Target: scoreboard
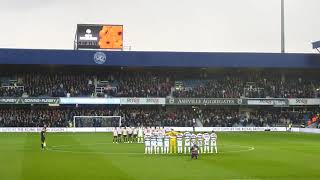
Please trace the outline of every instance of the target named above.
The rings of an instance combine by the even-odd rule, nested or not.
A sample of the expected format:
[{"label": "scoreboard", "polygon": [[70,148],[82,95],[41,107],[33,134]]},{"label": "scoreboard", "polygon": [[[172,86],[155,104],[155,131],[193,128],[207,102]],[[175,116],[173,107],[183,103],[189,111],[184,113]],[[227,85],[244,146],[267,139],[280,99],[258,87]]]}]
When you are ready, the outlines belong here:
[{"label": "scoreboard", "polygon": [[77,49],[123,49],[123,25],[108,25],[86,24],[78,24],[77,26],[76,41]]}]

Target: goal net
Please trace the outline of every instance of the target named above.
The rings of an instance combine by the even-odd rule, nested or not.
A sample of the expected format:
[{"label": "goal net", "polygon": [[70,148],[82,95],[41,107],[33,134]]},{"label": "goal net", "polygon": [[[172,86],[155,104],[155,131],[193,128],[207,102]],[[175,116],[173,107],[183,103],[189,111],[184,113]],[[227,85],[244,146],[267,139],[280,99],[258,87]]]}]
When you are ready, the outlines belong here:
[{"label": "goal net", "polygon": [[121,125],[121,116],[74,116],[73,119],[73,126],[74,128],[81,127],[120,127]]}]

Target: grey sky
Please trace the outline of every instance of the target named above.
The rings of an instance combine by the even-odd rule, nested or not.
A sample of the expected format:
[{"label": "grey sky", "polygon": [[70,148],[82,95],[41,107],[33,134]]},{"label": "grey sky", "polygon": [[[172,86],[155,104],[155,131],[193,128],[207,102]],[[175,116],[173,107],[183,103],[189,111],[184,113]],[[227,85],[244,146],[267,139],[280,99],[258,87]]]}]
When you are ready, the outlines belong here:
[{"label": "grey sky", "polygon": [[[176,51],[211,51],[216,52],[220,51],[227,52],[235,51],[240,52],[280,52],[280,0],[156,0],[39,0],[1,0],[0,15],[1,41],[0,48],[27,48],[72,49],[76,24],[83,23],[124,24],[124,32],[125,46],[132,46],[132,50]],[[286,52],[316,52],[311,49],[310,41],[320,40],[320,0],[286,0]]]}]

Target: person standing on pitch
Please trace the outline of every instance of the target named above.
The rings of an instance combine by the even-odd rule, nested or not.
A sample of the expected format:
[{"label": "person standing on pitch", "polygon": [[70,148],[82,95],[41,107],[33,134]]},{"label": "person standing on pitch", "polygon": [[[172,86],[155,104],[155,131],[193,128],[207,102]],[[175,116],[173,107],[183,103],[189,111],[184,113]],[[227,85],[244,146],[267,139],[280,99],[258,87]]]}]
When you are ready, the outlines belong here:
[{"label": "person standing on pitch", "polygon": [[116,128],[114,128],[113,131],[113,143],[118,143],[118,139],[117,136],[118,138],[118,133]]},{"label": "person standing on pitch", "polygon": [[191,146],[195,145],[196,144],[198,143],[195,141],[197,141],[196,137],[197,139],[197,135],[193,133],[191,135]]},{"label": "person standing on pitch", "polygon": [[178,135],[177,133],[177,140],[178,152],[180,155],[183,151],[183,136],[180,132]]},{"label": "person standing on pitch", "polygon": [[155,133],[158,134],[160,133],[160,127],[156,126],[158,127],[155,127]]},{"label": "person standing on pitch", "polygon": [[135,126],[133,129],[133,142],[137,143],[135,142],[137,142],[137,138],[138,130]]},{"label": "person standing on pitch", "polygon": [[156,134],[153,133],[151,136],[151,155],[153,153],[157,154],[156,150],[157,146],[157,138]]},{"label": "person standing on pitch", "polygon": [[42,150],[46,148],[46,140],[45,142],[46,136],[46,125],[44,125],[44,127],[42,129],[40,135],[41,133],[41,146]]},{"label": "person standing on pitch", "polygon": [[160,133],[163,135],[161,136],[165,136],[166,131],[164,127],[160,127]]},{"label": "person standing on pitch", "polygon": [[203,134],[202,133],[198,133],[197,136],[197,144],[199,149],[199,153],[203,153]]},{"label": "person standing on pitch", "polygon": [[143,143],[143,141],[144,131],[142,126],[140,126],[138,130],[138,143]]},{"label": "person standing on pitch", "polygon": [[208,134],[207,132],[203,134],[204,144],[204,152],[202,153],[210,153],[210,147],[209,149],[210,143],[210,137],[209,132]]},{"label": "person standing on pitch", "polygon": [[215,152],[217,153],[217,135],[213,130],[212,133],[210,135],[210,139],[211,153],[213,153],[213,148],[215,148]]},{"label": "person standing on pitch", "polygon": [[151,140],[149,135],[148,134],[144,137],[145,145],[145,154],[151,154]]},{"label": "person standing on pitch", "polygon": [[170,137],[170,153],[176,153],[177,147],[176,136],[177,132],[175,132],[172,128],[171,131],[167,133]]},{"label": "person standing on pitch", "polygon": [[117,139],[118,144],[120,142],[121,143],[122,134],[122,130],[119,126],[117,129],[118,136]]},{"label": "person standing on pitch", "polygon": [[190,153],[191,141],[190,142],[191,134],[188,132],[187,132],[183,135],[185,136],[184,145],[184,151],[185,155],[186,153]]},{"label": "person standing on pitch", "polygon": [[157,140],[156,154],[161,153],[159,154],[163,154],[164,153],[163,144],[163,138],[164,138],[162,134],[160,133],[158,133]]},{"label": "person standing on pitch", "polygon": [[155,134],[153,133],[157,130],[156,129],[155,127],[150,127],[150,133],[153,134]]},{"label": "person standing on pitch", "polygon": [[292,126],[293,126],[292,122],[290,122],[288,127],[288,131],[291,132],[292,130]]},{"label": "person standing on pitch", "polygon": [[164,138],[164,152],[165,154],[169,154],[170,142],[170,136],[169,135],[165,135]]},{"label": "person standing on pitch", "polygon": [[132,127],[128,127],[128,131],[127,129],[128,133],[128,143],[132,143],[132,137],[133,131]]},{"label": "person standing on pitch", "polygon": [[128,132],[126,127],[124,127],[122,131],[123,139],[124,143],[125,143],[129,142],[127,140],[127,136]]}]

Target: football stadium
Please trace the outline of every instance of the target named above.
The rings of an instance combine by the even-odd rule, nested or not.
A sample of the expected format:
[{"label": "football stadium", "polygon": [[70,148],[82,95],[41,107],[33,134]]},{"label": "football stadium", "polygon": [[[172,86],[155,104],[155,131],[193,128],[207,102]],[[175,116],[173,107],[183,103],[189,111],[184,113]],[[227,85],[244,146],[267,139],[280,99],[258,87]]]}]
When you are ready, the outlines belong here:
[{"label": "football stadium", "polygon": [[281,52],[238,52],[154,51],[134,50],[125,42],[127,30],[125,24],[75,24],[76,30],[72,49],[20,48],[0,47],[0,180],[33,180],[37,179],[52,180],[63,179],[86,180],[150,180],[186,180],[209,179],[252,180],[277,180],[320,179],[319,157],[320,143],[320,54],[316,51],[320,46],[320,41],[309,41],[316,53],[285,53],[284,14],[281,14]]}]

